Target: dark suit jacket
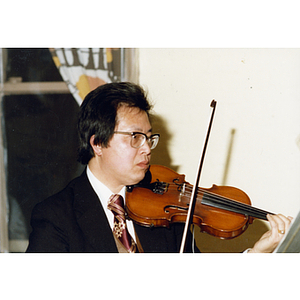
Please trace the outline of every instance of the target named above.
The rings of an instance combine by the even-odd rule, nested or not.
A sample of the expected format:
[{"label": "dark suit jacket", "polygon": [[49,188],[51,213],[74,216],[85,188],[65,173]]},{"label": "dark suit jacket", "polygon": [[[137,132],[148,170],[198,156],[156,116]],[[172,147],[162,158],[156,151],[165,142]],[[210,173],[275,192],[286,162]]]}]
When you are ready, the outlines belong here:
[{"label": "dark suit jacket", "polygon": [[[26,252],[100,252],[109,253],[114,252],[118,252],[112,232],[101,204],[87,177],[85,169],[81,176],[71,181],[67,187],[62,191],[39,203],[33,208],[31,221],[32,231],[29,238],[29,245]],[[179,252],[184,224],[175,224],[168,228],[147,228],[134,224],[136,232],[143,248],[144,252]],[[191,234],[189,233],[187,239],[186,248],[186,252],[191,252]]]}]

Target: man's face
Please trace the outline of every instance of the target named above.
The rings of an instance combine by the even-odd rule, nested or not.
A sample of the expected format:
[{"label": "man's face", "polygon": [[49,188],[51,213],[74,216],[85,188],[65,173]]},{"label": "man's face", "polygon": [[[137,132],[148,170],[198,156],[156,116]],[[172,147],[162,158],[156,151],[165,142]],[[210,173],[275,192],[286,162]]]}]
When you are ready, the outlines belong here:
[{"label": "man's face", "polygon": [[[135,148],[131,147],[131,135],[114,134],[107,148],[102,148],[102,152],[100,158],[100,170],[104,177],[101,181],[113,190],[121,189],[123,186],[136,184],[143,179],[149,166],[151,151],[147,142],[145,142],[143,146],[139,148]],[[117,123],[115,131],[128,132],[140,132],[145,133],[148,137],[151,136],[152,130],[147,113],[145,111],[141,111],[137,108],[130,108],[122,105],[117,112]]]}]

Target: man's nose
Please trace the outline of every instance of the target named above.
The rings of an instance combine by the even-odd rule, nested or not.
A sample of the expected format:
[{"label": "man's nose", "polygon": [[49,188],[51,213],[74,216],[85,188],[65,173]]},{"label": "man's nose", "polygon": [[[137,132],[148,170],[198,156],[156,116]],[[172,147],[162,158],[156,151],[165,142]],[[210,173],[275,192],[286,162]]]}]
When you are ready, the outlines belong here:
[{"label": "man's nose", "polygon": [[140,150],[141,148],[141,153],[143,153],[147,154],[147,155],[151,153],[151,149],[149,143],[151,142],[147,140],[141,147]]}]

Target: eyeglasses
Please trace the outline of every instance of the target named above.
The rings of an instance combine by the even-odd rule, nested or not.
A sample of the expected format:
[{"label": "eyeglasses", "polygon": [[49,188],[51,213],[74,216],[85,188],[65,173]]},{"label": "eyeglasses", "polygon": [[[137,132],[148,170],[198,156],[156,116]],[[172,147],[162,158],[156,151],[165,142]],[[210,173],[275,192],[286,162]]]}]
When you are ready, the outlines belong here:
[{"label": "eyeglasses", "polygon": [[139,148],[143,146],[146,140],[151,150],[155,148],[157,146],[159,139],[160,135],[158,134],[154,134],[149,137],[148,138],[146,134],[139,132],[126,132],[116,131],[113,133],[118,134],[131,135],[131,143],[130,145],[134,148]]}]

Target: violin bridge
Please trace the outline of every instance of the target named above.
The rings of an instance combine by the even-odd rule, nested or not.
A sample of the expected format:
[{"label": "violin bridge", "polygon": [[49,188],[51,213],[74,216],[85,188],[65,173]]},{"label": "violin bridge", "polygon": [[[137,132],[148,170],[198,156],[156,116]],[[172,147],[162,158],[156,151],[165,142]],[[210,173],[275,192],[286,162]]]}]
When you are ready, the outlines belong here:
[{"label": "violin bridge", "polygon": [[185,192],[185,182],[184,184],[183,182],[182,187],[180,190],[179,198],[179,202],[181,202],[181,198],[182,196]]}]

